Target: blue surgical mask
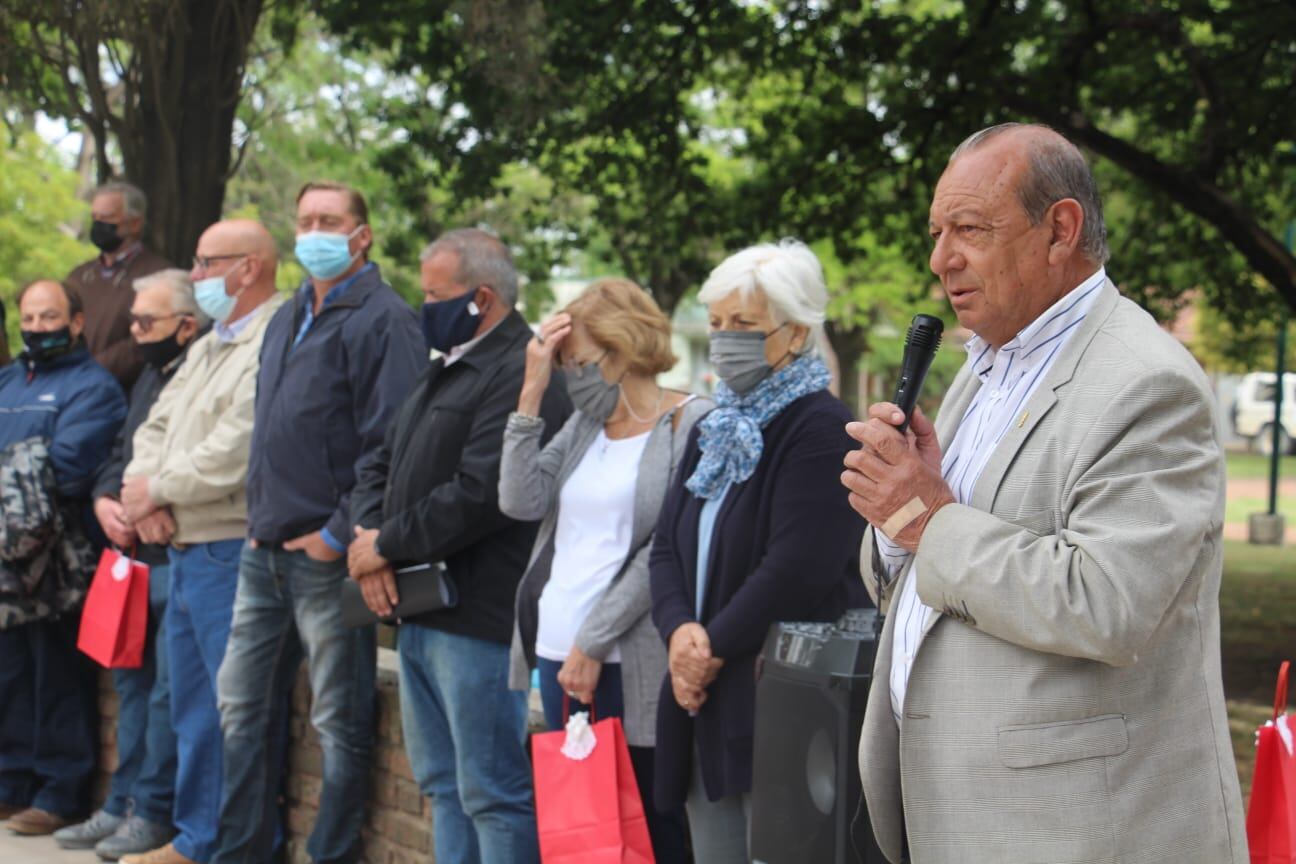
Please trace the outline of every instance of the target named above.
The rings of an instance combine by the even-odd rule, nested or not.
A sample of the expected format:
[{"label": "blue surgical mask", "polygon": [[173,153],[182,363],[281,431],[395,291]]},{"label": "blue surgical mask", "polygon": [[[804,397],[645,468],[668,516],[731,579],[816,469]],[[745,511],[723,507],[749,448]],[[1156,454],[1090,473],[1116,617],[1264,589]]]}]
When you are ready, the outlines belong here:
[{"label": "blue surgical mask", "polygon": [[232,297],[226,291],[226,276],[212,276],[194,282],[194,295],[199,308],[215,322],[224,322],[231,313],[242,290]]},{"label": "blue surgical mask", "polygon": [[468,291],[456,298],[424,304],[422,311],[422,327],[427,346],[445,354],[453,348],[471,341],[479,326],[481,313],[474,301],[476,291]]},{"label": "blue surgical mask", "polygon": [[314,231],[296,236],[295,253],[298,260],[314,279],[329,280],[339,276],[347,270],[358,256],[350,254],[349,241],[365,226],[361,225],[349,234],[342,234]]}]

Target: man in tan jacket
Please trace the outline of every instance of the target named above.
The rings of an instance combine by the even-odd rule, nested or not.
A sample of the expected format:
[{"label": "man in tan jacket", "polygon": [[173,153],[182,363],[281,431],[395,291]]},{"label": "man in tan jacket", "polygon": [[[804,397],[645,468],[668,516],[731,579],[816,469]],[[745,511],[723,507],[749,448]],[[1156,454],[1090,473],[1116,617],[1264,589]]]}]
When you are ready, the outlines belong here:
[{"label": "man in tan jacket", "polygon": [[258,222],[233,220],[213,224],[199,239],[193,274],[197,304],[215,321],[213,330],[194,344],[185,362],[165,388],[134,438],[134,460],[126,467],[121,496],[128,517],[141,533],[168,539],[171,581],[165,628],[172,683],[172,720],[177,738],[178,762],[173,820],[178,834],[173,842],[151,852],[121,858],[127,864],[184,864],[207,861],[215,849],[222,787],[222,740],[216,700],[216,678],[230,630],[240,556],[247,531],[245,488],[261,342],[266,326],[282,299],[275,292],[276,251],[271,236]]}]

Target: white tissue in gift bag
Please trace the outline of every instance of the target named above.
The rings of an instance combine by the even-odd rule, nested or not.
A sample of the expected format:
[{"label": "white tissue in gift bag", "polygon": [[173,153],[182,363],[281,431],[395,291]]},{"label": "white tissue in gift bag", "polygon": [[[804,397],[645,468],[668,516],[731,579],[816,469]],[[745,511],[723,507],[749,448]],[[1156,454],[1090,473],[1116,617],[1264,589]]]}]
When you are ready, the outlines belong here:
[{"label": "white tissue in gift bag", "polygon": [[[1292,715],[1284,714],[1278,718],[1277,723],[1273,720],[1265,721],[1262,727],[1276,727],[1280,741],[1284,749],[1289,755],[1296,754],[1296,724],[1291,723]],[[1256,735],[1256,745],[1258,746],[1260,737],[1258,729]]]},{"label": "white tissue in gift bag", "polygon": [[585,760],[593,751],[597,743],[595,735],[589,723],[589,712],[576,712],[569,717],[566,726],[566,734],[564,742],[561,748],[561,753],[568,758],[574,760]]}]

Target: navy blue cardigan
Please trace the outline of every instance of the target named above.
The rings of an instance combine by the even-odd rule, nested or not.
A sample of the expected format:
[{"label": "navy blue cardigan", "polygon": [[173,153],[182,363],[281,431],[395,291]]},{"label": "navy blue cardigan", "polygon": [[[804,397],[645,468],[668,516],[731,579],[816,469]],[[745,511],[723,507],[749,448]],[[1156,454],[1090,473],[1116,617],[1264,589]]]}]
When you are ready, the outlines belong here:
[{"label": "navy blue cardigan", "polygon": [[[845,405],[824,390],[792,402],[763,429],[763,454],[751,478],[730,490],[718,513],[710,553],[711,559],[701,621],[709,635],[714,655],[726,661],[696,719],[676,704],[668,673],[662,684],[656,743],[655,796],[659,810],[677,807],[687,796],[695,741],[708,798],[712,800],[751,791],[756,658],[770,625],[777,620],[833,620],[849,608],[870,604],[858,570],[858,553],[865,523],[850,507],[840,479],[845,454],[858,446],[843,429],[853,419]],[[650,559],[654,622],[665,641],[681,625],[694,620],[699,516],[703,502],[683,486],[701,457],[695,428],[661,511]]]}]

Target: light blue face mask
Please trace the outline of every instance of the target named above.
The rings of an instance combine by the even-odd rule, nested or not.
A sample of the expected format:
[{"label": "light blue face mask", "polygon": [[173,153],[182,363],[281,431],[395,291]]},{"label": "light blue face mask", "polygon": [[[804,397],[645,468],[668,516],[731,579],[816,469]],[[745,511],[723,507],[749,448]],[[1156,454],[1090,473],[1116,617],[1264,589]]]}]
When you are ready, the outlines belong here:
[{"label": "light blue face mask", "polygon": [[314,279],[325,280],[333,279],[346,271],[358,256],[352,255],[349,249],[349,241],[366,226],[362,225],[349,234],[342,234],[313,231],[296,237],[295,254],[298,260]]},{"label": "light blue face mask", "polygon": [[228,318],[237,302],[238,297],[244,292],[242,288],[233,296],[226,293],[226,282],[229,272],[222,276],[213,276],[196,281],[193,285],[195,300],[201,310],[215,322],[223,322]]}]

